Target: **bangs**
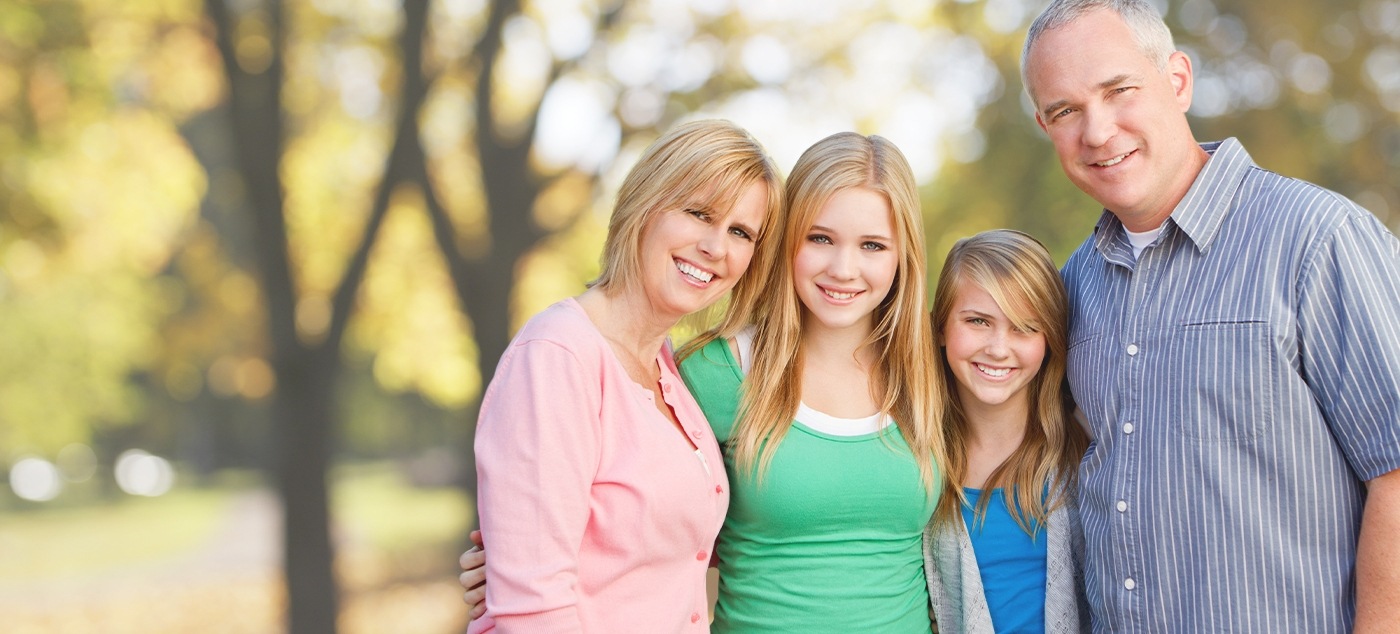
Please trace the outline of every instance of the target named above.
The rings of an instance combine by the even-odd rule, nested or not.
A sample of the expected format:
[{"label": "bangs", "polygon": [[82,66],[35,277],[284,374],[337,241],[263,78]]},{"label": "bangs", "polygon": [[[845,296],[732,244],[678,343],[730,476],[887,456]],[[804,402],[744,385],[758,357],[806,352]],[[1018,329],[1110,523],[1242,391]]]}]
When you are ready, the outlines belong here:
[{"label": "bangs", "polygon": [[1046,325],[1042,318],[1047,311],[1033,298],[1031,293],[1020,285],[1014,277],[1001,277],[987,270],[976,270],[971,276],[974,282],[991,296],[1013,326],[1024,331],[1042,333],[1046,332]]}]

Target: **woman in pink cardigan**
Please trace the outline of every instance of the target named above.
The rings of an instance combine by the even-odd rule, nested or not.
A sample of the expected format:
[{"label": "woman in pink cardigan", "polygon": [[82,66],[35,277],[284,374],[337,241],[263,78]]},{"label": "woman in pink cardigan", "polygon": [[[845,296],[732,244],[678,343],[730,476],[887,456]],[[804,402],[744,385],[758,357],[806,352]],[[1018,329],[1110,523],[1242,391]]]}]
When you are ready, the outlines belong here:
[{"label": "woman in pink cardigan", "polygon": [[781,183],[772,161],[749,134],[729,122],[709,120],[680,125],[667,132],[646,151],[621,186],[604,247],[602,273],[584,294],[556,303],[527,322],[504,353],[482,400],[475,445],[482,535],[491,548],[485,615],[470,624],[469,632],[707,632],[705,578],[713,543],[728,508],[728,486],[720,451],[699,408],[678,376],[666,334],[681,317],[709,306],[732,289],[729,315],[747,315],[759,291],[760,276],[743,276],[750,266],[769,267],[773,240],[759,240],[781,218]]}]

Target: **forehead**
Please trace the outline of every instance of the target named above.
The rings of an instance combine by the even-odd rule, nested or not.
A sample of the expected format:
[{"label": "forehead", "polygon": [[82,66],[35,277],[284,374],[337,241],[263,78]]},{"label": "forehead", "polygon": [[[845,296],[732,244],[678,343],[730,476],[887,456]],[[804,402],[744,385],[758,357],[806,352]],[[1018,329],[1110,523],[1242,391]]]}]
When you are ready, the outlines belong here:
[{"label": "forehead", "polygon": [[971,311],[999,318],[1006,318],[1018,323],[1033,320],[1034,311],[1028,298],[1012,284],[1008,284],[1001,280],[991,280],[986,285],[963,274],[954,289],[953,313]]},{"label": "forehead", "polygon": [[1027,89],[1038,104],[1066,97],[1075,92],[1097,88],[1099,84],[1115,76],[1140,74],[1156,68],[1142,50],[1125,22],[1114,11],[1101,9],[1083,15],[1061,26],[1043,32],[1028,53],[1026,60]]},{"label": "forehead", "polygon": [[849,187],[836,191],[824,202],[814,218],[813,223],[836,229],[848,229],[857,230],[863,233],[889,233],[892,229],[892,209],[885,195],[865,187]]}]

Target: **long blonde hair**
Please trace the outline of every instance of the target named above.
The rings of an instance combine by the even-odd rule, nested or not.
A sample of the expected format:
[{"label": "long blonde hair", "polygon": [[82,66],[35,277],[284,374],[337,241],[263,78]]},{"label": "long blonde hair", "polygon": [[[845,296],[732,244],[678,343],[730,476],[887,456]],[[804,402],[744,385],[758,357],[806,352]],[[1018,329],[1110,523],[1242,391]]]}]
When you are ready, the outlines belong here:
[{"label": "long blonde hair", "polygon": [[[1016,523],[1032,536],[1074,488],[1078,464],[1089,442],[1084,431],[1072,418],[1073,404],[1066,379],[1066,357],[1068,345],[1068,301],[1065,286],[1046,248],[1033,237],[1018,231],[1003,229],[984,232],[958,241],[949,253],[935,291],[932,324],[941,333],[954,307],[957,285],[966,280],[988,292],[1015,327],[1044,334],[1046,353],[1040,369],[1029,385],[1029,420],[1021,445],[987,477],[984,490],[1003,488],[1008,507]],[[961,521],[961,506],[967,502],[961,485],[968,472],[968,423],[953,373],[940,347],[941,371],[935,374],[933,387],[941,406],[938,415],[946,443],[946,480],[935,516],[939,522]],[[990,496],[983,495],[975,510],[976,518],[984,518]],[[1050,496],[1042,496],[1048,485]]]},{"label": "long blonde hair", "polygon": [[804,309],[793,283],[793,259],[822,208],[839,191],[858,187],[886,196],[893,215],[894,239],[900,259],[891,291],[874,312],[875,326],[867,343],[876,349],[877,360],[870,385],[882,412],[890,415],[912,452],[925,486],[934,494],[935,469],[944,462],[931,388],[934,367],[932,334],[926,314],[926,265],[920,205],[912,172],[902,153],[886,139],[846,132],[829,136],[810,147],[797,161],[787,183],[787,209],[780,256],[767,274],[767,294],[753,318],[756,329],[752,368],[743,387],[738,420],[728,444],[742,475],[761,478],[798,410],[803,362],[801,322]]}]

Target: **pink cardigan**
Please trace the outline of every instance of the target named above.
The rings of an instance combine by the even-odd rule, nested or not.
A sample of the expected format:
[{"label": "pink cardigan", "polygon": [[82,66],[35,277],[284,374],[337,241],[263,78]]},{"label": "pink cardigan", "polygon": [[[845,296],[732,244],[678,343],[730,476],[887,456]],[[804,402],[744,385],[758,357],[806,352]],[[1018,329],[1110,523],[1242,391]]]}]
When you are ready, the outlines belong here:
[{"label": "pink cardigan", "polygon": [[527,322],[504,354],[482,401],[475,443],[479,483],[478,502],[484,539],[488,549],[486,614],[471,624],[467,632],[542,632],[655,633],[708,631],[705,573],[728,506],[728,485],[719,449],[704,416],[679,377],[669,348],[658,355],[663,393],[689,438],[685,437],[656,409],[651,392],[633,381],[577,301],[566,298]]}]

